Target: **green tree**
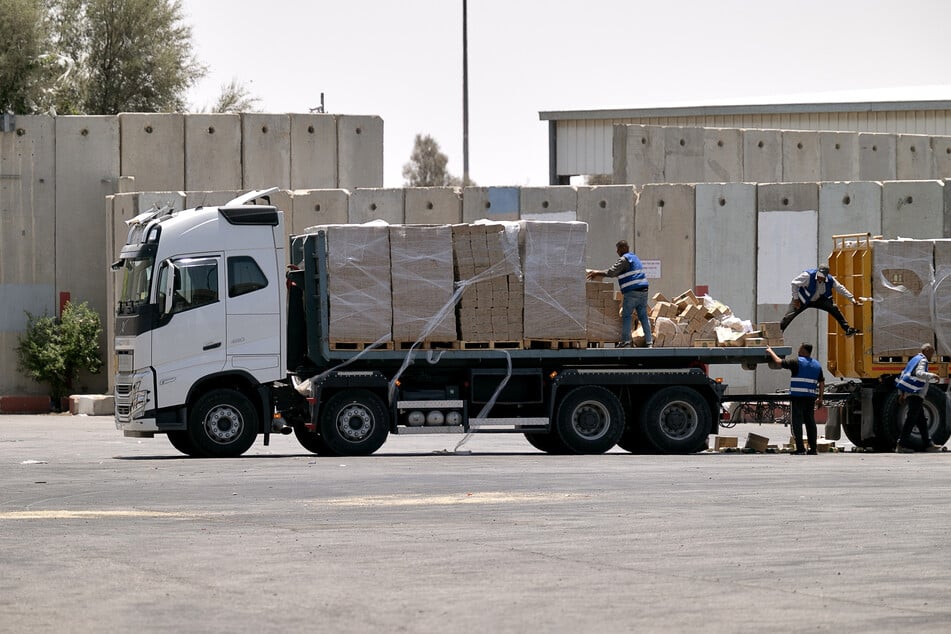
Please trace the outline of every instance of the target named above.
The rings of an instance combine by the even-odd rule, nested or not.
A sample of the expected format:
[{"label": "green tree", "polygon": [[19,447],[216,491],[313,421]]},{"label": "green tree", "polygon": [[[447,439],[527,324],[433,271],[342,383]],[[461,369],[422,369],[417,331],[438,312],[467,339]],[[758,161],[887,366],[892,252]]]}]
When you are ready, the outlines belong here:
[{"label": "green tree", "polygon": [[35,110],[41,88],[42,63],[40,58],[47,44],[44,0],[0,0],[0,85],[0,112],[27,113]]},{"label": "green tree", "polygon": [[216,103],[212,108],[210,112],[217,113],[225,113],[258,112],[257,105],[260,101],[260,99],[252,95],[246,85],[240,83],[236,78],[232,78],[228,84],[222,85],[220,94]]},{"label": "green tree", "polygon": [[38,382],[47,383],[50,388],[50,397],[57,406],[62,397],[67,396],[81,370],[97,374],[101,369],[102,365],[98,341],[101,334],[101,322],[98,314],[90,309],[87,302],[76,305],[67,302],[60,319],[48,316],[36,317],[27,311],[28,323],[25,336],[18,337],[17,355],[19,369]]},{"label": "green tree", "polygon": [[[431,136],[418,134],[415,137],[414,146],[409,162],[403,165],[403,175],[406,186],[417,187],[456,186],[461,185],[461,179],[450,174],[447,170],[448,157],[441,151],[437,142]],[[465,185],[475,184],[471,182]]]}]

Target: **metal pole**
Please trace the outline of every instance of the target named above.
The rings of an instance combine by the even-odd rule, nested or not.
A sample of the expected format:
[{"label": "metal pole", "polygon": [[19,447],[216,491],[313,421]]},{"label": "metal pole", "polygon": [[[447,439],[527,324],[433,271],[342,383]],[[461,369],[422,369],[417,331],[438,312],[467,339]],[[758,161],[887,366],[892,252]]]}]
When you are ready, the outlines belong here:
[{"label": "metal pole", "polygon": [[463,165],[463,186],[469,185],[469,161],[468,138],[468,65],[467,42],[467,0],[463,0],[462,7],[463,5]]}]

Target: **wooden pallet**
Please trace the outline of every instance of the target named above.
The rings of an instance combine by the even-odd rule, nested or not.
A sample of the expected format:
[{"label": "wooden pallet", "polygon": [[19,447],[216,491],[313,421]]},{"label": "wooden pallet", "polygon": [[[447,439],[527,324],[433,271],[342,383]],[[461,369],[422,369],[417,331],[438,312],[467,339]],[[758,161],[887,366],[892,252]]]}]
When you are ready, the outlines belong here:
[{"label": "wooden pallet", "polygon": [[342,340],[330,340],[329,345],[330,349],[336,351],[361,351],[371,347],[375,350],[393,350],[394,346],[393,342],[389,341],[374,346],[374,342],[362,342]]},{"label": "wooden pallet", "polygon": [[412,348],[419,350],[452,349],[459,349],[459,341],[454,340],[452,341],[422,341],[417,343],[416,341],[394,341],[394,346],[396,350],[409,350]]},{"label": "wooden pallet", "polygon": [[521,349],[523,345],[521,341],[500,341],[490,340],[488,341],[458,341],[459,348],[465,350],[490,349]]},{"label": "wooden pallet", "polygon": [[562,349],[582,349],[587,348],[588,343],[586,339],[533,339],[524,339],[524,349],[551,349],[555,350]]}]

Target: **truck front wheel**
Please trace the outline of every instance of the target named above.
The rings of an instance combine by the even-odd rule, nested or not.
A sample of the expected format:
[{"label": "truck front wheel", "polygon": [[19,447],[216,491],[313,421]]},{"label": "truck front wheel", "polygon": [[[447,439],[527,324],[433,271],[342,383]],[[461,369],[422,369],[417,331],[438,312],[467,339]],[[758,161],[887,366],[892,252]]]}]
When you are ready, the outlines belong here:
[{"label": "truck front wheel", "polygon": [[327,401],[320,416],[320,436],[331,452],[339,456],[371,455],[382,446],[389,434],[387,411],[381,399],[369,390],[356,389],[337,393]]},{"label": "truck front wheel", "polygon": [[644,404],[640,419],[642,431],[653,446],[662,453],[675,454],[693,453],[703,449],[706,438],[712,427],[712,414],[708,404],[699,393],[692,389],[679,386],[670,386],[662,389],[653,394]]},{"label": "truck front wheel", "polygon": [[623,408],[617,396],[608,389],[598,386],[582,386],[574,389],[563,398],[557,409],[555,425],[558,436],[569,451],[578,454],[602,454],[616,445],[624,429],[625,421]]},{"label": "truck front wheel", "polygon": [[174,448],[185,455],[192,457],[205,457],[204,455],[192,441],[188,431],[171,431],[167,433],[168,439]]},{"label": "truck front wheel", "polygon": [[258,418],[253,405],[247,397],[238,391],[230,389],[215,389],[200,397],[190,412],[188,426],[188,434],[191,442],[201,455],[208,457],[237,457],[247,451],[255,441],[259,428]]}]

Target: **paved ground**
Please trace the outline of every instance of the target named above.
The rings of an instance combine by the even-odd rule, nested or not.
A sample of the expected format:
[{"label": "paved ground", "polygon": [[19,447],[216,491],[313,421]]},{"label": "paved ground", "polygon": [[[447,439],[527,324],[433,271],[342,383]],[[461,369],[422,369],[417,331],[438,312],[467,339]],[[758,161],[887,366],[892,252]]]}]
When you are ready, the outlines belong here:
[{"label": "paved ground", "polygon": [[[301,451],[293,437],[279,437],[239,459],[199,460],[181,458],[164,439],[124,439],[107,418],[56,416],[0,416],[0,631],[196,631],[457,632],[800,631],[869,632],[946,631],[951,627],[948,483],[951,479],[951,454],[892,454],[840,453],[815,456],[716,454],[685,456],[545,456],[514,435],[476,436],[463,447],[469,454],[433,453],[452,449],[460,437],[393,437],[378,455],[365,458],[319,458]],[[785,441],[789,430],[779,425],[748,426],[733,430],[742,439],[751,431]]]}]

